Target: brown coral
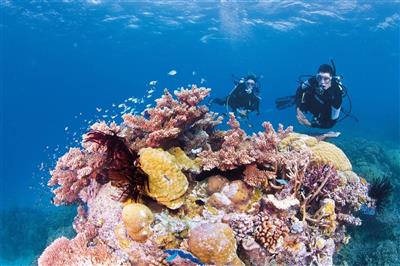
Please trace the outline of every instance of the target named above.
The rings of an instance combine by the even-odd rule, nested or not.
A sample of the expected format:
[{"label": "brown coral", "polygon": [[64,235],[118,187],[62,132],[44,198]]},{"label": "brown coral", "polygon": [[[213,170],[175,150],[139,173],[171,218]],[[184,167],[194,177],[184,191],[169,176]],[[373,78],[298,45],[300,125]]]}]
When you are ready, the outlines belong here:
[{"label": "brown coral", "polygon": [[253,195],[253,191],[241,180],[236,180],[231,182],[224,185],[220,192],[217,192],[211,195],[211,196],[208,200],[208,204],[209,204],[219,209],[223,209],[232,211],[233,210],[239,210],[244,209]]},{"label": "brown coral", "polygon": [[210,176],[207,180],[207,187],[206,189],[208,194],[210,195],[216,192],[219,192],[225,184],[229,182],[230,181],[226,178],[220,175],[213,175],[215,176]]},{"label": "brown coral", "polygon": [[283,244],[283,240],[288,234],[290,230],[284,221],[280,219],[265,212],[261,212],[263,213],[258,214],[256,222],[255,235],[255,239],[271,253],[275,253],[277,250],[277,248]]},{"label": "brown coral", "polygon": [[279,185],[274,182],[277,176],[277,166],[275,166],[275,170],[274,171],[268,170],[259,170],[256,164],[249,164],[251,165],[247,165],[243,173],[244,175],[243,181],[250,185],[250,186],[262,188],[266,190],[275,189],[282,189],[282,186]]},{"label": "brown coral", "polygon": [[236,253],[237,246],[233,231],[227,224],[219,223],[206,223],[197,226],[191,230],[190,230],[188,243],[190,251],[202,261],[207,264],[224,265],[243,265]]},{"label": "brown coral", "polygon": [[130,203],[125,206],[122,211],[122,220],[124,223],[128,234],[133,240],[138,241],[144,241],[150,236],[151,232],[149,225],[154,221],[154,216],[150,209],[146,206],[142,204],[134,203]]},{"label": "brown coral", "polygon": [[282,138],[286,137],[291,130],[291,126],[287,130],[283,130],[283,126],[279,125],[278,133],[274,130],[271,124],[267,122],[262,124],[266,131],[254,134],[250,137],[240,128],[240,124],[236,119],[233,113],[229,113],[230,117],[227,123],[231,128],[223,134],[223,141],[220,148],[216,151],[204,151],[199,154],[202,164],[204,170],[210,170],[214,168],[217,168],[224,171],[227,170],[231,170],[243,165],[247,165],[256,162],[259,164],[270,164],[274,165],[279,159],[277,148],[278,144]]}]

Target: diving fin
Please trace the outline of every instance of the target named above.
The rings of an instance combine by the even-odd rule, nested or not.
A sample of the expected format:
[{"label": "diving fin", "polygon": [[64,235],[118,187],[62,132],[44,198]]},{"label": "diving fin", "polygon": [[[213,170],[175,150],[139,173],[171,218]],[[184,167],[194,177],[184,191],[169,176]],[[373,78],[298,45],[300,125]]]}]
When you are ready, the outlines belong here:
[{"label": "diving fin", "polygon": [[287,97],[282,97],[275,100],[276,108],[280,110],[282,110],[290,107],[295,105],[295,96],[285,96]]}]

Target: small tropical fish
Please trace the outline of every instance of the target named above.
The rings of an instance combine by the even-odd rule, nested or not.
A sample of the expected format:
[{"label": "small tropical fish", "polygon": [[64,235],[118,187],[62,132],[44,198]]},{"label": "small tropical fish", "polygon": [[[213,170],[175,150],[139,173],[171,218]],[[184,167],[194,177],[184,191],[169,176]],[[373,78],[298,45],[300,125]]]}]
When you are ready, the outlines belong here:
[{"label": "small tropical fish", "polygon": [[157,84],[157,81],[155,80],[152,81],[151,82],[150,80],[149,85],[154,86]]},{"label": "small tropical fish", "polygon": [[202,84],[206,82],[206,79],[202,78],[201,79],[200,84]]},{"label": "small tropical fish", "polygon": [[192,149],[191,152],[191,153],[196,154],[200,153],[202,150],[202,148],[200,147],[196,149]]},{"label": "small tropical fish", "polygon": [[178,73],[177,72],[176,70],[172,70],[168,72],[168,75],[173,76],[174,76]]},{"label": "small tropical fish", "polygon": [[282,185],[287,185],[288,183],[288,181],[283,179],[275,179],[277,183],[281,184]]}]

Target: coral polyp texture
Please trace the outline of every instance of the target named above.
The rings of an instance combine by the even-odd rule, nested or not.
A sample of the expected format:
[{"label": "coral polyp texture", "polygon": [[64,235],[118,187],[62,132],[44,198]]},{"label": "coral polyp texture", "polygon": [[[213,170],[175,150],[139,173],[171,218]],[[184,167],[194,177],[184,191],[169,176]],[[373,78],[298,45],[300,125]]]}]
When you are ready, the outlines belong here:
[{"label": "coral polyp texture", "polygon": [[167,91],[156,102],[156,106],[146,110],[145,115],[124,115],[122,124],[98,122],[83,136],[82,147],[72,148],[58,160],[48,184],[53,188],[55,205],[77,205],[77,214],[73,224],[77,235],[74,239],[58,238],[39,257],[39,265],[267,265],[333,265],[333,256],[350,241],[346,231],[346,225],[361,225],[361,220],[354,215],[364,205],[373,208],[374,202],[368,195],[368,183],[354,172],[344,152],[334,145],[309,136],[295,133],[291,127],[284,129],[281,124],[276,131],[268,121],[263,123],[263,131],[249,135],[243,130],[233,114],[229,114],[228,130],[221,130],[216,127],[224,120],[200,103],[210,93],[210,89],[193,87],[175,92],[175,97]]}]

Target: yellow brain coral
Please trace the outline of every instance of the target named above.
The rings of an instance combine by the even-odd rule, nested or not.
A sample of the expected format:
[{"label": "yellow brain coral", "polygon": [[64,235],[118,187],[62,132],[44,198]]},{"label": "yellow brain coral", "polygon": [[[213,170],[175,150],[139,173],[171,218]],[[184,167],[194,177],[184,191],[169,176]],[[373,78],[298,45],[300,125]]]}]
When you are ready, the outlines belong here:
[{"label": "yellow brain coral", "polygon": [[233,231],[227,224],[219,223],[205,223],[194,228],[190,231],[188,240],[189,250],[203,262],[207,264],[222,265],[244,265],[242,261],[237,257],[236,250],[237,246]]},{"label": "yellow brain coral", "polygon": [[149,226],[154,220],[154,216],[151,210],[146,206],[142,204],[134,203],[130,203],[125,206],[122,211],[122,220],[126,228],[126,230],[129,236],[136,241],[143,241],[147,239],[151,232]]},{"label": "yellow brain coral", "polygon": [[[188,157],[184,157],[182,153],[176,148],[170,153],[161,149],[149,148],[144,148],[139,151],[139,156],[140,166],[145,173],[149,175],[149,182],[146,190],[148,195],[167,207],[171,209],[177,209],[183,204],[184,200],[183,196],[188,188],[188,181],[186,177],[182,172],[181,169],[190,169],[195,168],[195,163],[191,161]],[[173,154],[177,154],[176,158]]]},{"label": "yellow brain coral", "polygon": [[318,163],[327,164],[333,165],[337,170],[344,171],[352,170],[352,166],[350,162],[342,150],[330,143],[323,141],[319,141],[315,138],[307,135],[295,133],[291,133],[288,137],[284,138],[280,143],[278,147],[280,151],[293,149],[296,150],[300,150],[309,149],[311,152],[311,161]]}]

